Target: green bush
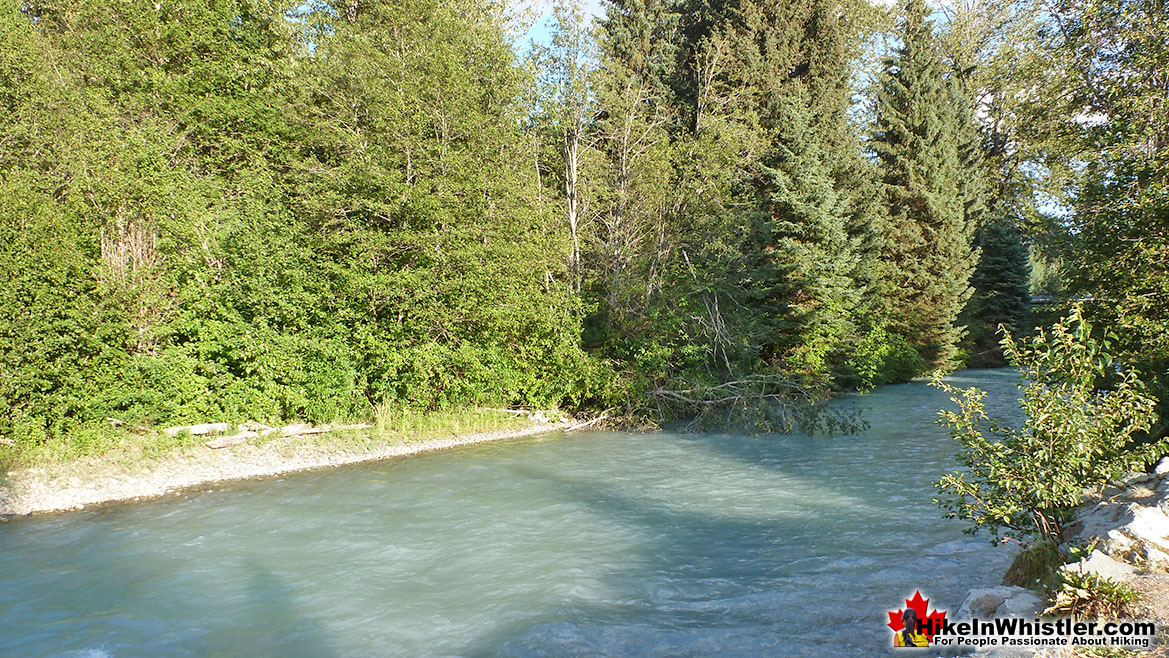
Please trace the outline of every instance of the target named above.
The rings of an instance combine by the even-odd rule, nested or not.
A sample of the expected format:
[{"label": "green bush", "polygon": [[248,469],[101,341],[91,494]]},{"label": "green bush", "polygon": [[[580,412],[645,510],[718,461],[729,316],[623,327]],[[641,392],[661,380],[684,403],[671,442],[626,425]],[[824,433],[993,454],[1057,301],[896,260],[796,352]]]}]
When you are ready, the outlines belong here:
[{"label": "green bush", "polygon": [[18,177],[0,177],[0,386],[0,435],[21,444],[39,444],[72,430],[79,423],[102,417],[91,411],[90,394],[128,360],[120,348],[127,336],[127,326],[115,309],[98,296],[96,270],[89,257],[96,243],[77,222],[64,215],[49,196],[37,193],[30,182],[24,187]]},{"label": "green bush", "polygon": [[887,384],[908,381],[920,373],[925,364],[924,360],[903,336],[879,327],[869,332],[859,341],[847,363],[848,368],[854,372],[855,387],[864,390]]},{"label": "green bush", "polygon": [[1096,573],[1085,573],[1072,570],[1063,573],[1059,579],[1059,585],[1053,592],[1049,607],[1043,611],[1045,615],[1050,614],[1060,616],[1070,615],[1079,618],[1094,618],[1115,619],[1132,617],[1138,596],[1136,590],[1128,583],[1114,580]]},{"label": "green bush", "polygon": [[1070,316],[1026,342],[1016,341],[1004,330],[1003,351],[1013,365],[1021,370],[1025,381],[1020,405],[1026,416],[1021,428],[1011,427],[987,415],[984,402],[986,393],[976,388],[958,390],[935,378],[934,385],[950,393],[960,410],[941,412],[942,421],[962,446],[957,458],[965,468],[948,474],[935,484],[942,497],[937,502],[949,516],[973,522],[968,532],[989,529],[995,541],[1008,537],[1023,541],[1039,538],[1062,542],[1062,526],[1071,510],[1083,501],[1086,488],[1098,487],[1133,470],[1146,468],[1169,449],[1169,438],[1153,443],[1139,443],[1133,436],[1149,429],[1155,418],[1153,400],[1146,395],[1136,372],[1114,361],[1108,352],[1110,337],[1098,341],[1091,336],[1092,328],[1076,306]]}]

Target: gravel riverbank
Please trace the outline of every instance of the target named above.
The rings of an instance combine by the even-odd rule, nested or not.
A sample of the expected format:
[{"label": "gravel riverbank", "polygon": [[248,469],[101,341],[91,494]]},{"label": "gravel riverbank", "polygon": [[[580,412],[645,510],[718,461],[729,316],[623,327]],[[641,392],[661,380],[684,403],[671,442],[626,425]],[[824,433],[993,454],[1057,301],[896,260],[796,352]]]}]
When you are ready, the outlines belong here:
[{"label": "gravel riverbank", "polygon": [[192,448],[141,467],[100,460],[88,460],[51,468],[28,468],[9,472],[0,490],[0,520],[37,513],[75,510],[108,502],[152,498],[211,483],[277,475],[297,471],[379,460],[466,445],[568,429],[574,426],[570,420],[554,423],[536,422],[526,427],[443,437],[405,443],[389,443],[366,449],[345,449],[322,443],[305,443],[287,439],[277,439],[259,444],[245,443],[221,449],[202,447]]}]

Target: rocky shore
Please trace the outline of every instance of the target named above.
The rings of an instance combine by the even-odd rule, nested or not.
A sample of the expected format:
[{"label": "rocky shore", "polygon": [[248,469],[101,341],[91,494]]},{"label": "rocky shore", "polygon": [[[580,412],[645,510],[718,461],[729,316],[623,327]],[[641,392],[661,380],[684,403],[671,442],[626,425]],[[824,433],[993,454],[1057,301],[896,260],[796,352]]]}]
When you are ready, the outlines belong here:
[{"label": "rocky shore", "polygon": [[37,513],[74,510],[109,502],[152,498],[215,482],[270,476],[297,471],[379,460],[465,445],[582,427],[570,421],[550,422],[538,416],[527,426],[521,428],[451,436],[406,443],[384,444],[361,450],[340,449],[321,443],[306,444],[277,439],[258,444],[245,442],[217,449],[205,446],[185,450],[141,468],[99,460],[75,463],[52,469],[30,468],[9,472],[0,492],[0,520]]},{"label": "rocky shore", "polygon": [[[1065,536],[1073,543],[1084,546],[1096,542],[1090,554],[1078,562],[1062,566],[1062,570],[1101,575],[1114,581],[1128,583],[1138,594],[1136,619],[1157,622],[1160,645],[1146,649],[1137,649],[1127,653],[1092,653],[1083,649],[1061,648],[1055,649],[996,648],[979,650],[973,655],[997,658],[1032,656],[1051,658],[1098,655],[1151,656],[1169,656],[1169,456],[1160,462],[1152,473],[1133,475],[1105,490],[1079,508],[1065,529]],[[955,619],[1036,618],[1044,610],[1045,602],[1031,590],[1016,586],[1002,586],[972,590],[960,605]]]}]

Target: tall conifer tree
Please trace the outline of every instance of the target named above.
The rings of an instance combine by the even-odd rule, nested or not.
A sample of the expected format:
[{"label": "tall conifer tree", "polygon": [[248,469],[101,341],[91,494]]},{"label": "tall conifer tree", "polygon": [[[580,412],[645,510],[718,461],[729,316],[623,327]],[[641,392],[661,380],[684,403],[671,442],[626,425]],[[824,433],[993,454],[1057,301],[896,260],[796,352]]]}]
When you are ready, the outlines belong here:
[{"label": "tall conifer tree", "polygon": [[969,281],[978,257],[971,246],[978,208],[976,188],[966,182],[974,171],[967,112],[957,91],[946,77],[936,47],[924,0],[908,0],[900,32],[902,45],[886,63],[876,102],[876,132],[872,145],[882,164],[889,213],[885,229],[885,257],[891,266],[892,302],[890,312],[890,328],[909,339],[931,367],[951,366],[962,331],[955,322],[971,293]]},{"label": "tall conifer tree", "polygon": [[853,277],[858,261],[857,242],[849,232],[849,198],[847,193],[837,189],[828,155],[832,151],[815,138],[813,113],[801,97],[793,94],[787,99],[791,106],[784,137],[771,159],[771,166],[764,165],[768,212],[761,228],[766,243],[761,251],[779,305],[774,310],[776,331],[770,343],[782,350],[772,356],[781,357],[788,367],[810,373],[825,373],[829,368],[829,356],[854,329],[851,316],[859,304],[859,290]]},{"label": "tall conifer tree", "polygon": [[757,242],[748,246],[748,254],[757,258],[762,269],[749,274],[765,292],[763,310],[769,317],[765,355],[788,368],[811,374],[828,373],[834,353],[840,353],[856,330],[854,319],[860,306],[862,282],[859,275],[864,229],[857,220],[861,210],[856,193],[859,152],[848,114],[856,26],[847,19],[859,9],[852,7],[842,14],[838,5],[820,0],[781,3],[742,2],[730,12],[732,55],[735,65],[731,75],[757,115],[764,139],[755,186],[758,197]]}]

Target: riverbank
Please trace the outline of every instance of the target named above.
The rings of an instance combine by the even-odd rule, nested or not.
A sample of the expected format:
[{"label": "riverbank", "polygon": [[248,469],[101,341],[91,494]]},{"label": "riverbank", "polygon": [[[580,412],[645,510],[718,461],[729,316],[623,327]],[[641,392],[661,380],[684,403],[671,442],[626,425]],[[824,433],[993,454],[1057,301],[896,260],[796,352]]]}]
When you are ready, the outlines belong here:
[{"label": "riverbank", "polygon": [[300,437],[281,437],[269,440],[245,442],[221,448],[199,445],[181,449],[143,464],[136,464],[109,457],[97,457],[54,464],[47,467],[27,467],[8,472],[0,491],[0,520],[34,514],[75,510],[110,502],[153,498],[219,482],[273,476],[299,471],[381,460],[473,444],[576,428],[586,424],[569,419],[550,421],[541,415],[515,420],[517,426],[495,430],[422,438],[382,435],[372,430],[349,430],[314,436],[310,441]]},{"label": "riverbank", "polygon": [[[1163,459],[1152,473],[1131,475],[1115,486],[1107,488],[1077,509],[1064,532],[1072,544],[1094,548],[1087,558],[1059,567],[1067,572],[1097,575],[1128,587],[1135,597],[1126,619],[1155,622],[1159,632],[1154,646],[1102,653],[1098,650],[1075,648],[1026,649],[1022,648],[993,648],[974,652],[980,658],[1081,658],[1095,656],[1132,656],[1169,658],[1169,460]],[[1028,589],[1004,585],[999,587],[976,589],[967,596],[956,615],[958,619],[1009,617],[1031,618],[1040,615],[1047,604]]]}]

